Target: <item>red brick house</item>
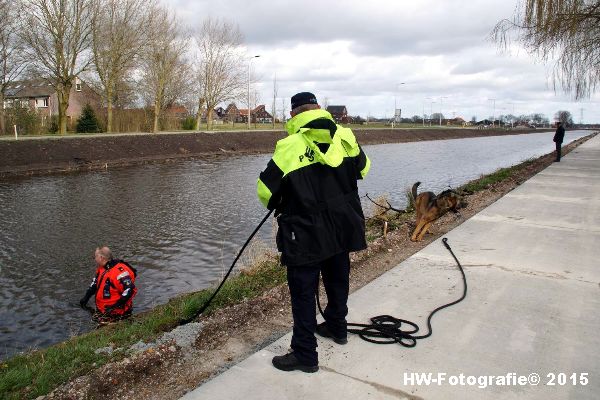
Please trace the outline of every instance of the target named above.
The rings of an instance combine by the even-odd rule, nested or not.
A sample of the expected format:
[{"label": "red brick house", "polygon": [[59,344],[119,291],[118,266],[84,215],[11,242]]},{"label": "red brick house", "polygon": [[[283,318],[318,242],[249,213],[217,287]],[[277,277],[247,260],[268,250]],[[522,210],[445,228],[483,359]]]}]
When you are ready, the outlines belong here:
[{"label": "red brick house", "polygon": [[[266,111],[265,105],[258,105],[255,109],[251,110],[250,115],[251,119],[251,123],[271,123],[273,118],[271,114]],[[246,123],[248,120],[248,109],[239,109],[239,113],[240,121],[235,122],[241,122]]]},{"label": "red brick house", "polygon": [[273,121],[273,117],[270,113],[266,111],[265,106],[266,105],[258,105],[252,112],[252,122],[257,123],[272,123]]},{"label": "red brick house", "polygon": [[191,115],[190,114],[185,106],[178,104],[172,104],[165,109],[164,114],[165,116],[174,118],[178,118],[182,119],[187,117]]},{"label": "red brick house", "polygon": [[[42,119],[42,125],[46,125],[46,118],[58,115],[58,101],[57,94],[52,85],[45,80],[40,79],[36,80],[16,81],[7,86],[4,104],[2,106],[6,109],[18,102],[23,106],[27,105],[32,109],[38,112]],[[98,109],[101,103],[101,98],[89,85],[77,78],[75,84],[71,90],[69,98],[69,104],[66,115],[68,125],[75,121],[81,114],[83,107],[88,103],[94,108]]]},{"label": "red brick house", "polygon": [[346,106],[342,105],[331,105],[333,106],[328,106],[326,109],[332,116],[337,123],[348,123],[349,121],[348,114]]},{"label": "red brick house", "polygon": [[464,126],[467,124],[465,120],[461,117],[454,117],[456,118],[448,119],[444,119],[443,122],[445,125],[452,126]]},{"label": "red brick house", "polygon": [[238,109],[235,103],[230,103],[226,108],[222,117],[223,121],[226,122],[243,122],[243,120],[241,116],[241,111],[243,110]]}]

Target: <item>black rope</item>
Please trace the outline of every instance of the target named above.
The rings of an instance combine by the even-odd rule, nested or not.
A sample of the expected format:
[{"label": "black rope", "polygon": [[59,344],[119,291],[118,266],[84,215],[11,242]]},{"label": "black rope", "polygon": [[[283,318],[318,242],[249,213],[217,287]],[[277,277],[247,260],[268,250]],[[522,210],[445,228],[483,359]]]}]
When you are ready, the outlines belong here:
[{"label": "black rope", "polygon": [[[462,276],[464,287],[462,296],[457,300],[434,309],[427,318],[428,333],[424,335],[415,335],[419,330],[419,326],[414,322],[398,318],[388,315],[382,315],[370,318],[372,324],[349,323],[346,325],[361,328],[359,329],[348,329],[348,332],[356,334],[364,340],[372,343],[381,344],[388,344],[397,343],[405,347],[415,347],[418,339],[423,339],[431,336],[432,332],[431,319],[436,312],[461,302],[466,296],[467,292],[467,283],[464,271],[459,261],[456,257],[448,243],[448,239],[443,237],[442,242],[451,254],[457,264]],[[317,287],[317,304],[320,312],[324,319],[323,311],[320,304],[318,291]]]},{"label": "black rope", "polygon": [[184,319],[180,321],[179,325],[184,325],[191,322],[195,319],[207,309],[210,304],[222,287],[232,271],[236,263],[247,246],[252,239],[268,218],[274,210],[269,210],[269,211],[262,220],[252,233],[248,238],[238,253],[236,257],[232,263],[228,271],[223,279],[220,284],[212,295],[198,311],[194,313],[190,318]]}]

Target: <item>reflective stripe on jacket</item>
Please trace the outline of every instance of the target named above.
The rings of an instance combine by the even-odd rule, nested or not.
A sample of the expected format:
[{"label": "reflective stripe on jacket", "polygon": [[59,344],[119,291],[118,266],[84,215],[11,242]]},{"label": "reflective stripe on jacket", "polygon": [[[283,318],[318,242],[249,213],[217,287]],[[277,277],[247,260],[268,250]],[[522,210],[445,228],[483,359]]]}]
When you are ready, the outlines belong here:
[{"label": "reflective stripe on jacket", "polygon": [[357,190],[357,180],[365,177],[370,169],[370,161],[358,144],[352,131],[336,124],[328,112],[320,109],[303,112],[288,121],[286,126],[289,136],[277,142],[274,153],[265,170],[261,173],[257,183],[258,196],[263,205],[270,209],[277,209],[279,229],[277,235],[278,248],[282,253],[282,262],[287,265],[300,265],[318,262],[344,251],[356,251],[366,248],[364,218]]}]

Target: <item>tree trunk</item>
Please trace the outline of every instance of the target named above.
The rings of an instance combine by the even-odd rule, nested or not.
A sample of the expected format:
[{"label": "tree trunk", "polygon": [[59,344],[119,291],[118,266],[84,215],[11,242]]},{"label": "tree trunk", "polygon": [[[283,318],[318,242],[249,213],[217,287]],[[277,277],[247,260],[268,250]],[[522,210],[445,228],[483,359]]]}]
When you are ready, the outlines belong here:
[{"label": "tree trunk", "polygon": [[202,106],[204,102],[204,100],[203,98],[199,98],[197,113],[196,121],[195,126],[195,130],[198,131],[200,130],[201,121],[202,113]]},{"label": "tree trunk", "polygon": [[4,94],[0,92],[0,135],[3,135],[7,133],[5,130],[5,126],[6,122],[5,119],[4,100]]},{"label": "tree trunk", "polygon": [[212,121],[213,109],[212,107],[208,107],[207,110],[207,124],[208,130],[211,130],[212,128]]},{"label": "tree trunk", "polygon": [[154,112],[154,118],[153,129],[153,133],[157,133],[159,130],[159,121],[160,105],[160,101],[158,100],[155,101]]},{"label": "tree trunk", "polygon": [[109,133],[113,132],[113,107],[112,94],[112,90],[108,88],[107,93],[107,121],[106,132]]},{"label": "tree trunk", "polygon": [[69,98],[71,86],[70,85],[66,85],[58,90],[57,89],[58,105],[59,134],[63,135],[67,133],[67,111],[69,104]]}]

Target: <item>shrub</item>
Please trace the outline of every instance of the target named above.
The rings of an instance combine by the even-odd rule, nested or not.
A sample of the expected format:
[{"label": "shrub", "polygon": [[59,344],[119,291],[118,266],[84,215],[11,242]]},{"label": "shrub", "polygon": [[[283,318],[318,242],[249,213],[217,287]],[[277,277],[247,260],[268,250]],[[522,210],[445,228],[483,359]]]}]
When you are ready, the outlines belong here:
[{"label": "shrub", "polygon": [[185,130],[194,130],[195,128],[196,120],[195,118],[190,116],[190,117],[185,118],[182,122],[182,129]]},{"label": "shrub", "polygon": [[59,130],[58,120],[58,116],[53,116],[49,118],[49,121],[47,125],[47,133],[52,134],[57,134]]},{"label": "shrub", "polygon": [[37,111],[27,105],[24,105],[16,101],[12,106],[6,109],[6,129],[8,134],[13,134],[13,125],[17,125],[17,131],[19,135],[27,135],[40,134],[42,130],[42,121],[41,117]]},{"label": "shrub", "polygon": [[77,121],[76,130],[79,133],[96,133],[101,131],[99,125],[99,123],[92,108],[89,104],[86,104],[82,111],[81,115]]}]

